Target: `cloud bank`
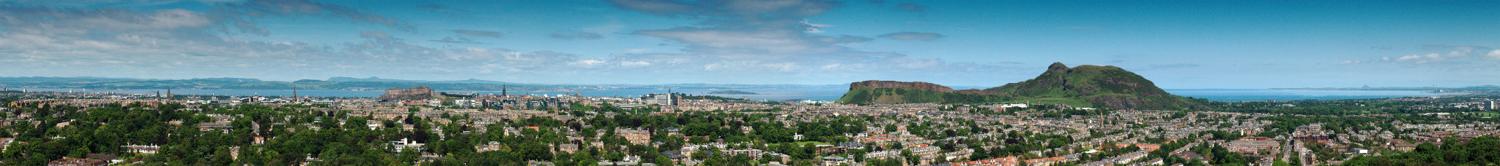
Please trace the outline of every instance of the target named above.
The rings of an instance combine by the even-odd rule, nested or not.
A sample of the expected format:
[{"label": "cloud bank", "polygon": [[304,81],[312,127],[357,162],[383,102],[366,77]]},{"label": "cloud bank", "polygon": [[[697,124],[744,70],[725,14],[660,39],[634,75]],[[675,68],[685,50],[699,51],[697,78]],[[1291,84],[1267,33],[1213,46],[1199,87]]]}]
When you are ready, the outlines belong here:
[{"label": "cloud bank", "polygon": [[[947,61],[900,53],[859,49],[849,46],[873,41],[872,37],[838,34],[836,27],[812,23],[814,17],[841,6],[840,2],[816,0],[794,1],[709,0],[699,1],[612,0],[608,2],[617,8],[663,18],[690,20],[693,24],[655,28],[623,30],[621,34],[657,39],[676,50],[656,51],[627,51],[602,55],[577,55],[564,50],[523,50],[490,43],[509,39],[511,34],[483,29],[426,28],[407,21],[347,6],[303,0],[249,0],[218,2],[180,1],[150,8],[66,7],[30,4],[0,4],[0,63],[18,64],[0,69],[0,75],[23,76],[98,76],[155,78],[244,77],[285,80],[342,76],[376,76],[390,78],[435,79],[466,79],[471,78],[544,83],[768,83],[825,84],[871,79],[921,79],[931,81],[985,79],[999,70],[1013,69],[1003,65]],[[288,39],[266,21],[289,18],[356,24],[355,28],[333,34],[309,34],[317,38],[334,38],[330,41],[311,41]],[[542,37],[564,40],[604,40],[599,31],[584,31],[555,31]],[[900,32],[879,36],[891,40],[928,41],[943,38],[940,33]],[[419,33],[437,34],[441,36],[408,39],[400,36]],[[199,8],[175,8],[195,5],[208,6]],[[334,36],[353,36],[343,40]],[[419,29],[446,29],[437,31]]]}]

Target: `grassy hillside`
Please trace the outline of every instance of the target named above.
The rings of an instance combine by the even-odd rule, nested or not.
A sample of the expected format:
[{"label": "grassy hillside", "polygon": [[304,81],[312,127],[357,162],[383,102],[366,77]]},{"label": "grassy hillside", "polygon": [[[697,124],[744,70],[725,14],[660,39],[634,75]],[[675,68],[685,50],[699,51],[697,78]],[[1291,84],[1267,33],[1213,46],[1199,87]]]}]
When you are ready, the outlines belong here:
[{"label": "grassy hillside", "polygon": [[1089,103],[1094,106],[1116,108],[1161,109],[1179,109],[1197,106],[1198,103],[1183,97],[1173,95],[1155,86],[1153,82],[1141,76],[1118,67],[1086,65],[1070,68],[1060,63],[1055,63],[1049,67],[1047,72],[1033,79],[986,90],[992,93],[1019,96],[1027,98],[1058,98]]},{"label": "grassy hillside", "polygon": [[1086,65],[1070,68],[1060,63],[1055,63],[1048,67],[1047,71],[1033,79],[982,90],[971,90],[950,92],[903,88],[866,88],[851,86],[851,90],[839,99],[839,103],[862,104],[931,103],[965,103],[969,104],[1002,103],[1060,104],[1081,107],[1097,107],[1139,109],[1179,109],[1196,107],[1202,105],[1193,100],[1171,94],[1157,87],[1150,81],[1141,76],[1118,67]]}]

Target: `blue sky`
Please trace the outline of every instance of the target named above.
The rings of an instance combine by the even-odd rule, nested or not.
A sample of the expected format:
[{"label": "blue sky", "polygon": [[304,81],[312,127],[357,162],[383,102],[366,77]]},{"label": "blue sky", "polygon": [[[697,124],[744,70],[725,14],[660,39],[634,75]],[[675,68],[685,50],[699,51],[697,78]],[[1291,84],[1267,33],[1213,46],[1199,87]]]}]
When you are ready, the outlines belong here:
[{"label": "blue sky", "polygon": [[609,84],[716,83],[755,84],[838,84],[871,79],[921,81],[960,86],[994,86],[1035,77],[1050,63],[1115,65],[1140,73],[1165,88],[1355,87],[1360,86],[1462,86],[1500,84],[1500,5],[1500,1],[906,1],[894,0],[814,1],[699,0],[695,1],[618,0],[588,1],[371,1],[227,0],[174,1],[163,0],[67,1],[0,1],[0,64],[0,76],[90,76],[173,79],[217,77],[241,77],[271,80],[321,79],[340,76],[428,80],[478,79],[530,83]]}]

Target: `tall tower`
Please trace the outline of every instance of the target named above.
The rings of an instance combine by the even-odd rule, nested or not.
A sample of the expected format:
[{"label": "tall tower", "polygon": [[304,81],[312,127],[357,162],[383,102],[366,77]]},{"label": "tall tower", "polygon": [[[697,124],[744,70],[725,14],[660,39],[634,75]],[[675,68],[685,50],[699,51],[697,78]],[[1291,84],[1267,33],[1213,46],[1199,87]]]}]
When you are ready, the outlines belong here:
[{"label": "tall tower", "polygon": [[292,94],[292,98],[291,102],[295,103],[299,101],[300,101],[297,90],[297,85],[294,83],[291,84]]},{"label": "tall tower", "polygon": [[673,93],[672,88],[669,87],[668,90],[667,97],[667,101],[662,111],[671,112],[675,112],[676,110],[676,105],[675,94]]},{"label": "tall tower", "polygon": [[167,87],[166,92],[164,97],[169,100],[173,98],[172,92],[171,91],[172,89]]},{"label": "tall tower", "polygon": [[502,95],[500,96],[504,97],[508,97],[508,85],[503,84],[502,87]]},{"label": "tall tower", "polygon": [[1490,111],[1496,111],[1496,100],[1490,100]]}]

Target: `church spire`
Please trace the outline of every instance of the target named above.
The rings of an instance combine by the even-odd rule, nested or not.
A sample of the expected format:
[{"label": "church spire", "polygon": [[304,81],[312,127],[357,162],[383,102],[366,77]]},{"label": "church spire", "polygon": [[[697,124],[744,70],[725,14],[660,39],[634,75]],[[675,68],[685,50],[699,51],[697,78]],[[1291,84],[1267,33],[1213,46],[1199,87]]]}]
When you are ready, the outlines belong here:
[{"label": "church spire", "polygon": [[292,93],[291,103],[292,101],[294,103],[299,101],[299,98],[297,90],[297,86],[295,82],[294,81],[291,85]]}]

